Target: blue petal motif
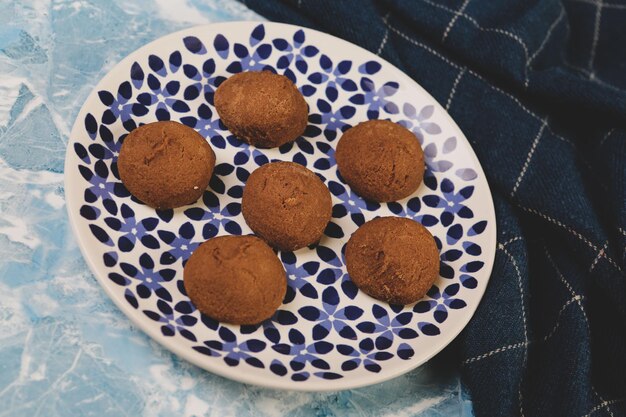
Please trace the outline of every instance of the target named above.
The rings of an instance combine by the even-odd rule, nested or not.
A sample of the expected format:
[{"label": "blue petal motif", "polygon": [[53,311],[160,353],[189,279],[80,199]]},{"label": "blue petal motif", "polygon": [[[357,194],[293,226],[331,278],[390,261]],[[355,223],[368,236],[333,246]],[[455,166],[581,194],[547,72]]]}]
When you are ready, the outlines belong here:
[{"label": "blue petal motif", "polygon": [[320,315],[320,310],[314,307],[310,306],[305,306],[298,310],[298,312],[301,316],[307,320],[312,321],[316,321],[319,319]]},{"label": "blue petal motif", "polygon": [[359,69],[358,69],[361,74],[365,74],[372,75],[376,73],[381,69],[381,65],[377,62],[373,61],[369,61],[359,66]]},{"label": "blue petal motif", "polygon": [[479,271],[484,266],[484,262],[478,261],[472,261],[462,266],[461,269],[462,272],[466,272],[473,273]]},{"label": "blue petal motif", "polygon": [[405,343],[403,343],[399,345],[397,352],[397,356],[404,360],[406,360],[410,359],[414,356],[415,352],[411,346]]},{"label": "blue petal motif", "polygon": [[167,74],[163,60],[159,57],[155,55],[150,55],[148,58],[148,63],[150,68],[155,72],[161,76],[163,76]]},{"label": "blue petal motif", "polygon": [[253,47],[254,46],[258,43],[263,40],[265,36],[265,31],[264,26],[265,25],[261,24],[257,26],[256,26],[252,32],[251,35],[250,39],[250,43]]},{"label": "blue petal motif", "polygon": [[214,43],[214,47],[221,58],[225,59],[228,57],[229,45],[228,41],[227,40],[223,35],[219,34],[215,37]]},{"label": "blue petal motif", "polygon": [[328,248],[320,245],[316,246],[316,252],[321,259],[331,265],[336,266],[341,266],[341,262],[337,256],[335,252]]},{"label": "blue petal motif", "polygon": [[477,173],[471,168],[463,168],[455,171],[455,175],[460,178],[466,181],[470,181],[476,179],[477,177]]},{"label": "blue petal motif", "polygon": [[207,51],[203,43],[196,37],[192,36],[188,36],[183,39],[183,42],[186,48],[186,49],[195,54],[205,54]]},{"label": "blue petal motif", "polygon": [[440,329],[434,324],[426,322],[419,322],[418,325],[419,330],[424,334],[428,336],[434,336],[440,334]]},{"label": "blue petal motif", "polygon": [[462,245],[466,253],[473,256],[479,256],[482,252],[482,251],[481,247],[477,244],[472,242],[467,241],[462,243]]},{"label": "blue petal motif", "polygon": [[145,75],[140,65],[136,62],[134,62],[131,67],[130,75],[133,85],[136,89],[140,89],[142,87]]}]

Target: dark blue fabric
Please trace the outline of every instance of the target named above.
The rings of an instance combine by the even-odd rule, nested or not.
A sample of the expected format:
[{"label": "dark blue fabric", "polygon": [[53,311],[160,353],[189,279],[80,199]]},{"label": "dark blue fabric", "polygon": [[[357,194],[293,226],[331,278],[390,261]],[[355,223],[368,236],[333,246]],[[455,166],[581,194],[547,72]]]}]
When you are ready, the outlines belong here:
[{"label": "dark blue fabric", "polygon": [[396,65],[422,85],[446,108],[470,140],[485,170],[493,192],[498,220],[498,249],[490,284],[476,315],[455,343],[464,384],[470,391],[477,416],[626,416],[626,207],[626,2],[622,0],[580,0],[570,1],[548,0],[383,0],[379,1],[343,0],[247,0],[246,5],[270,19],[315,28],[359,44]]}]

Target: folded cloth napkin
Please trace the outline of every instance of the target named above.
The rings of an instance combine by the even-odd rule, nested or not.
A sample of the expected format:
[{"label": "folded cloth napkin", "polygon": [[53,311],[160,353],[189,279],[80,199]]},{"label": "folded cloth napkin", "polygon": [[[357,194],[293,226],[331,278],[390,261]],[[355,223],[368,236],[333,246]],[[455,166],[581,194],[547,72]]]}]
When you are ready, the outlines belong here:
[{"label": "folded cloth napkin", "polygon": [[578,0],[567,1],[489,0],[247,0],[246,5],[270,19],[318,29],[365,47],[399,67],[429,91],[449,112],[471,142],[487,175],[495,201],[498,230],[497,256],[488,289],[472,321],[454,343],[459,353],[463,384],[469,389],[477,416],[626,416],[626,40],[626,3],[621,0]]}]

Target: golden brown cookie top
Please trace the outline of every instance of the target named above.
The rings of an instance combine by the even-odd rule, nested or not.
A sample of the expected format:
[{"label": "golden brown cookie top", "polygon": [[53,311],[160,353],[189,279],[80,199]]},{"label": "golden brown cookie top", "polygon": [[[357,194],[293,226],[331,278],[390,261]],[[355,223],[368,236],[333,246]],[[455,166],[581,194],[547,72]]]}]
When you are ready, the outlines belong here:
[{"label": "golden brown cookie top", "polygon": [[332,206],[329,190],[315,174],[299,164],[291,162],[274,162],[263,166],[252,172],[244,188],[242,204],[242,212],[247,223],[254,232],[273,246],[282,250],[295,250],[319,241],[331,216]]},{"label": "golden brown cookie top", "polygon": [[271,248],[262,240],[253,236],[221,236],[206,241],[197,248],[188,260],[184,269],[184,285],[187,293],[194,305],[203,313],[219,321],[237,324],[257,324],[271,317],[281,304],[285,294],[287,282],[284,267]]},{"label": "golden brown cookie top", "polygon": [[205,139],[194,129],[173,121],[161,121],[140,126],[127,135],[120,150],[117,165],[122,182],[134,196],[151,207],[162,209],[173,208],[195,202],[202,194],[208,185],[215,163],[215,153]]},{"label": "golden brown cookie top", "polygon": [[297,88],[287,77],[267,71],[259,72],[244,72],[233,75],[221,84],[215,92],[215,107],[222,121],[232,133],[247,142],[258,147],[269,148],[276,147],[294,140],[303,133],[306,127],[308,118],[308,109],[304,98]]},{"label": "golden brown cookie top", "polygon": [[422,181],[424,172],[424,155],[418,140],[412,132],[400,125],[386,120],[370,120],[359,124],[349,129],[343,134],[338,143],[335,155],[338,169],[342,177],[353,190],[362,197],[369,200],[381,202],[395,201],[407,197],[417,190]]},{"label": "golden brown cookie top", "polygon": [[427,229],[419,223],[410,219],[397,217],[380,217],[365,223],[351,236],[346,248],[346,262],[349,276],[358,288],[375,298],[394,304],[410,304],[416,302],[425,295],[439,275],[439,252],[433,237]]}]

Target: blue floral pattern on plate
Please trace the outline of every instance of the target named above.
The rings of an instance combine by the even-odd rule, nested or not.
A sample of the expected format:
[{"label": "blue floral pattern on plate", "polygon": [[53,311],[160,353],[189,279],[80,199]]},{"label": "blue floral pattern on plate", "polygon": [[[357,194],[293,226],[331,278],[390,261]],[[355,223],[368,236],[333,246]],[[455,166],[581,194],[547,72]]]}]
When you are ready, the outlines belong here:
[{"label": "blue floral pattern on plate", "polygon": [[[491,198],[481,170],[466,140],[435,101],[383,60],[345,43],[340,46],[349,53],[339,53],[327,46],[329,35],[285,25],[240,23],[191,30],[170,36],[133,54],[102,81],[83,108],[75,125],[66,161],[68,205],[83,251],[95,273],[116,303],[155,339],[198,365],[231,378],[277,387],[311,390],[347,388],[376,382],[411,369],[445,346],[467,322],[481,297],[492,262],[494,227]],[[217,322],[201,314],[188,299],[182,281],[183,266],[194,249],[205,240],[218,235],[251,233],[241,214],[241,195],[247,178],[254,169],[273,160],[293,160],[316,172],[330,189],[333,200],[333,216],[318,247],[279,254],[287,272],[288,288],[283,304],[272,318],[256,326],[236,326]],[[218,160],[210,186],[197,203],[174,210],[154,211],[131,196],[120,181],[116,164],[119,148],[128,132],[140,125],[158,120],[176,120],[199,131],[214,147]],[[405,216],[421,222],[432,231],[441,252],[440,277],[424,299],[411,306],[396,306],[376,301],[359,291],[347,275],[344,256],[345,244],[357,227],[376,216]],[[359,122],[374,118],[388,119],[402,124],[414,132],[424,148],[427,167],[424,184],[413,196],[401,201],[383,204],[364,201],[345,184],[337,171],[333,150],[342,132]],[[290,77],[304,94],[309,106],[309,124],[303,137],[278,149],[264,150],[247,145],[231,135],[219,119],[212,102],[215,90],[230,74],[250,70],[268,70]]]}]

